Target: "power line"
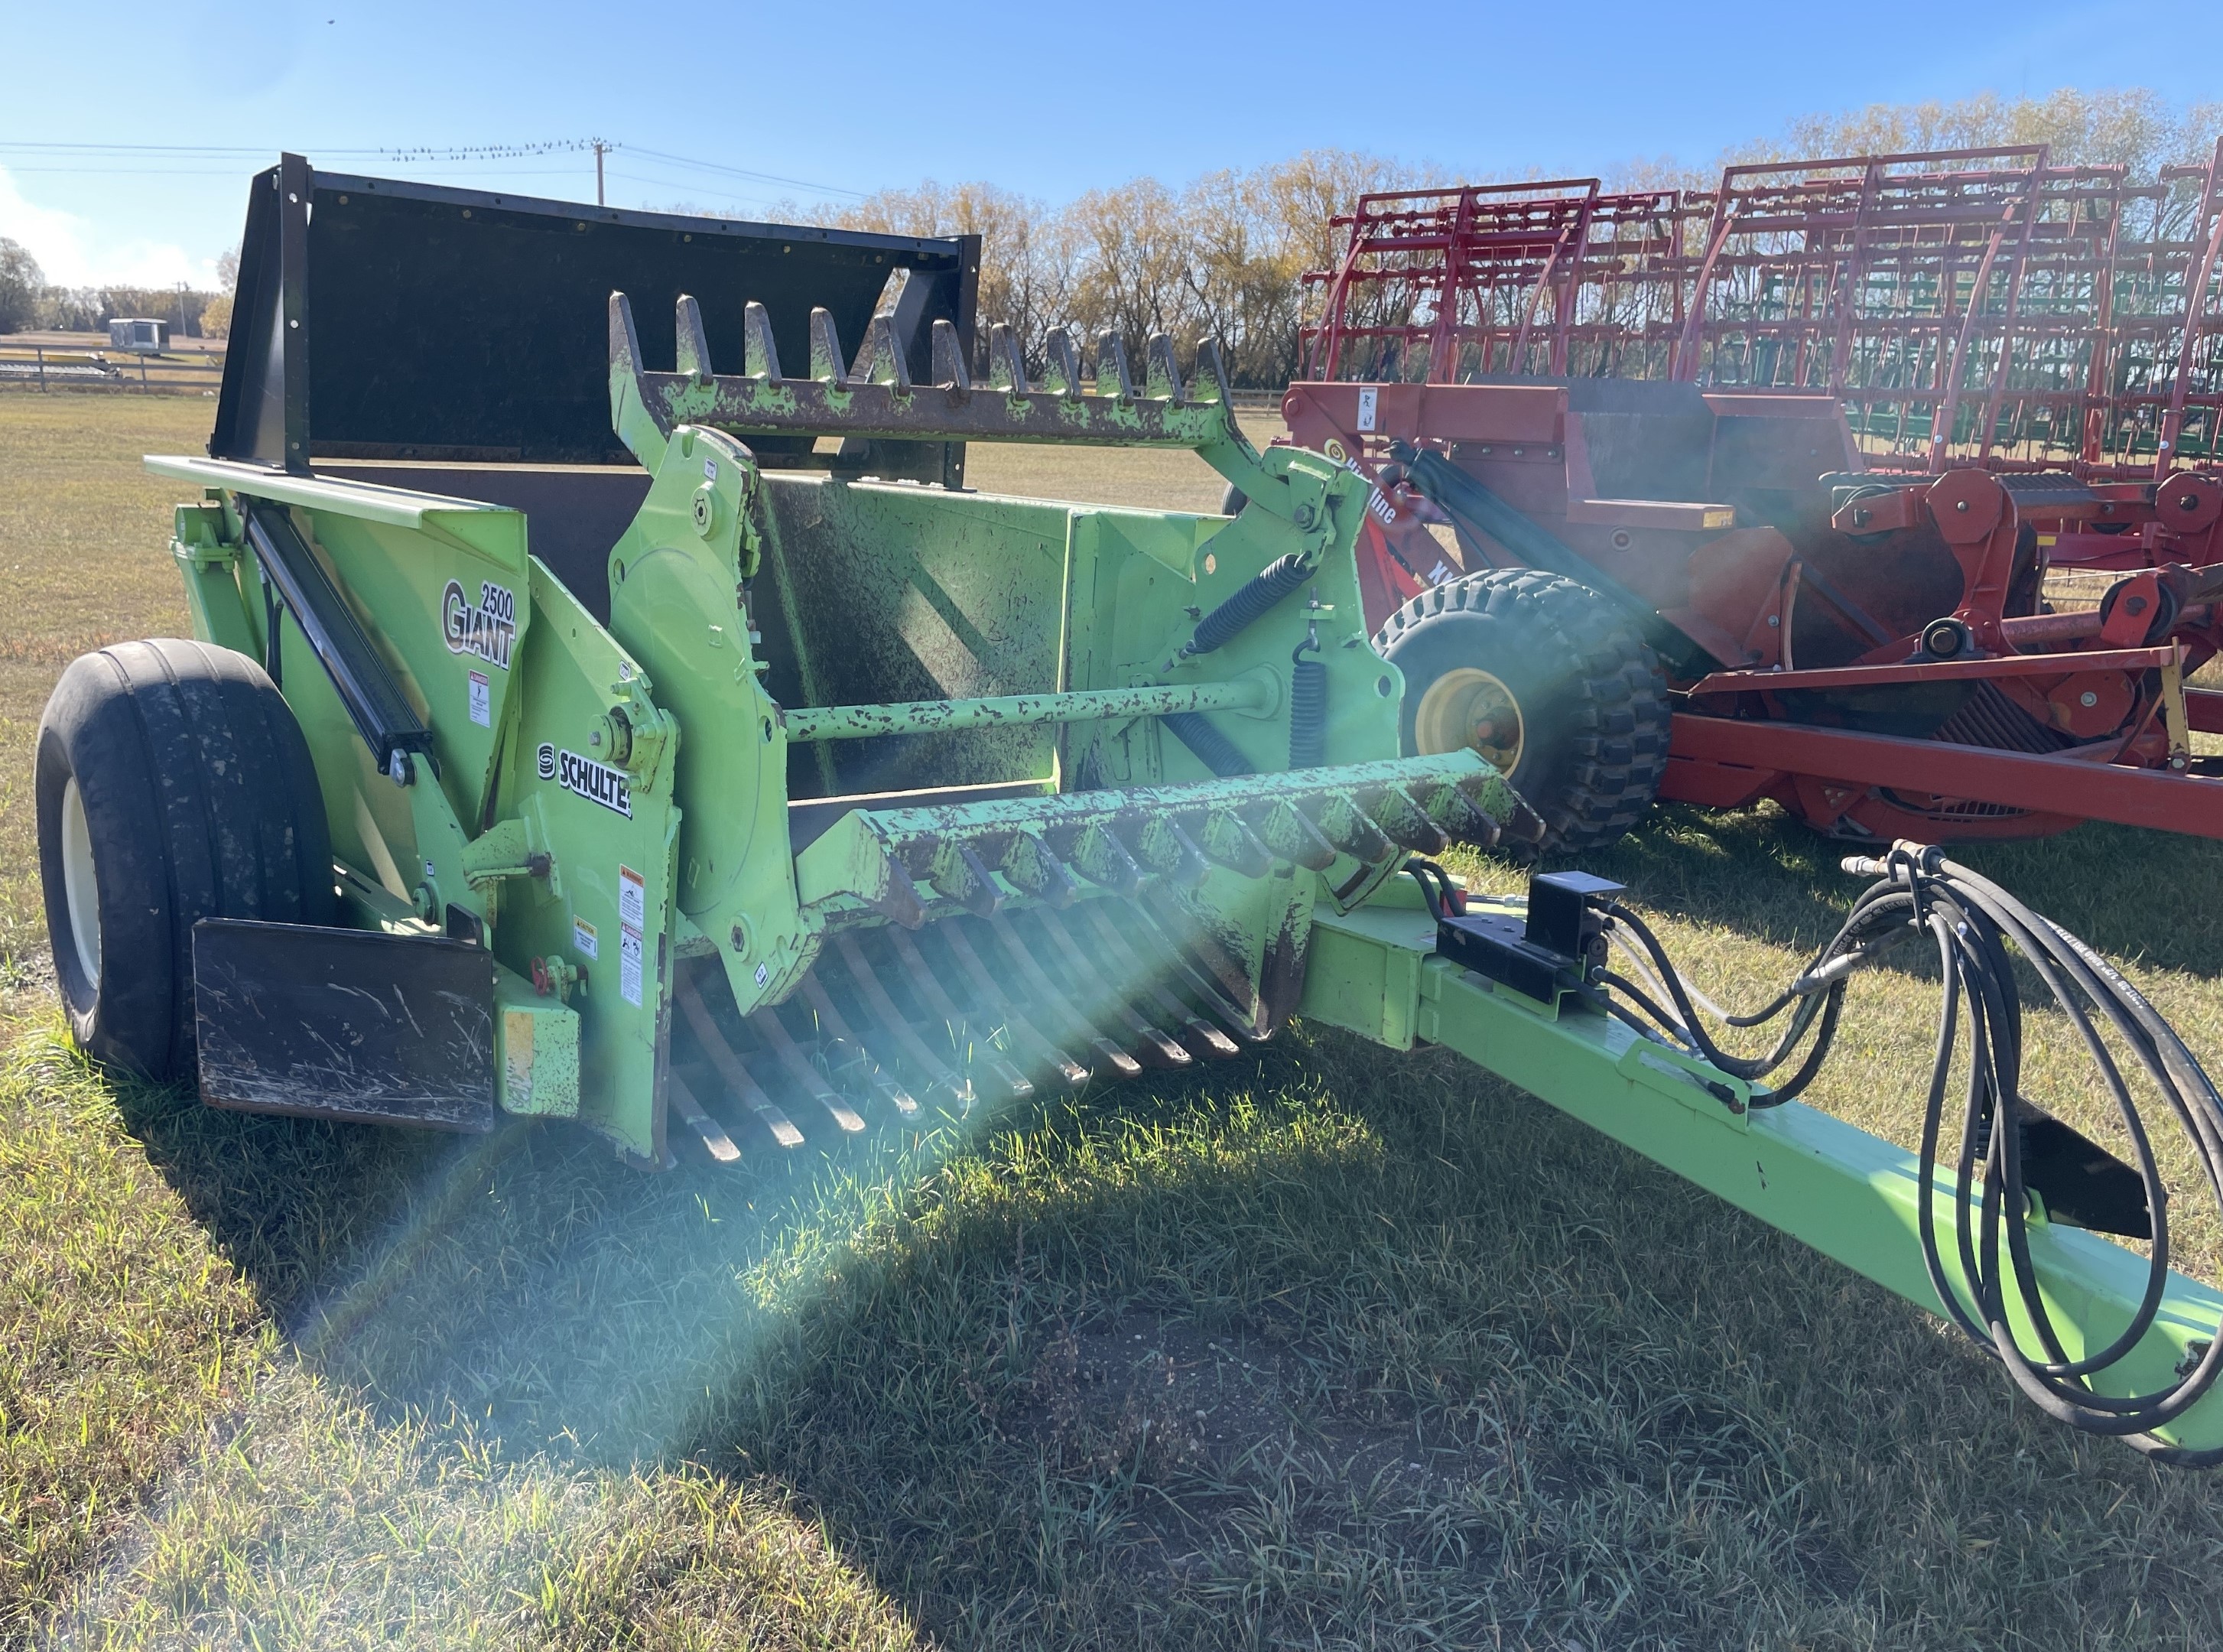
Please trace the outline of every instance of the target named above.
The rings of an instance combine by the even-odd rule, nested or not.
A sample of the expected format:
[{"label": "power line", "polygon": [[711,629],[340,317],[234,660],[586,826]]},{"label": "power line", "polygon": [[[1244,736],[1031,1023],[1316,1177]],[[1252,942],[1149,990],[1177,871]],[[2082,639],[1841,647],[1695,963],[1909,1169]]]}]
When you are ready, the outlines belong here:
[{"label": "power line", "polygon": [[772,174],[679,156],[635,146],[618,146],[630,154],[707,171],[720,173],[754,181],[773,183],[860,199],[869,199],[869,192],[862,192],[778,174]]},{"label": "power line", "polygon": [[[624,153],[642,160],[696,171],[857,199],[867,199],[870,192],[604,140],[583,137],[508,144],[387,146],[373,148],[337,147],[312,148],[308,153],[346,160],[380,160],[403,165],[468,165],[569,153]],[[266,160],[271,152],[268,148],[205,145],[174,145],[0,141],[0,153],[85,160],[169,157],[206,161],[230,159]],[[85,170],[123,172],[120,167]],[[169,175],[194,175],[172,170]]]}]

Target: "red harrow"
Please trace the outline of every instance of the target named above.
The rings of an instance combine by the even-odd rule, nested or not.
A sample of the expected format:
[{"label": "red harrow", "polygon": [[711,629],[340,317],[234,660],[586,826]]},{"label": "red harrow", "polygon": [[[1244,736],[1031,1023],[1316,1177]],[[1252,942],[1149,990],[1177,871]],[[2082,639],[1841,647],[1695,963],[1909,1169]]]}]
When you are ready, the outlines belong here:
[{"label": "red harrow", "polygon": [[[1603,195],[1592,180],[1363,198],[1312,343],[1317,380],[1291,385],[1283,407],[1294,442],[1357,465],[1380,483],[1359,554],[1368,621],[1407,676],[1406,741],[1417,753],[1472,745],[1509,770],[1569,848],[1618,836],[1656,797],[1727,808],[1771,796],[1814,826],[1851,838],[1948,840],[2046,835],[2092,818],[2223,837],[2223,792],[2190,736],[2223,731],[2223,695],[2186,681],[2223,646],[2223,476],[2214,467],[2223,400],[2223,143],[2213,165],[2138,191],[2109,169],[2050,167],[2043,149],[1730,168],[1717,194]],[[2092,608],[2054,612],[2047,577],[2067,568],[2118,572]]]}]

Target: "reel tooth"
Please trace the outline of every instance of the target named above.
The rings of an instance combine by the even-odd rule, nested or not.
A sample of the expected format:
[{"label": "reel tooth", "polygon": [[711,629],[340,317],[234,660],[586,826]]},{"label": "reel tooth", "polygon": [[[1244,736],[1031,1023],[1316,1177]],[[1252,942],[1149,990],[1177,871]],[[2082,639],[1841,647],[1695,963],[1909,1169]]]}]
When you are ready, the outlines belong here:
[{"label": "reel tooth", "polygon": [[1325,838],[1338,849],[1372,866],[1389,857],[1396,847],[1348,792],[1334,791],[1318,798],[1312,821]]},{"label": "reel tooth", "polygon": [[1123,1079],[1138,1076],[1143,1067],[1134,1056],[1103,1035],[1050,978],[1016,931],[1007,916],[999,912],[989,920],[989,925],[1036,1001],[1083,1046],[1093,1050],[1098,1058],[1097,1075]]},{"label": "reel tooth", "polygon": [[1452,839],[1401,785],[1385,785],[1375,789],[1365,808],[1375,823],[1394,844],[1409,852],[1432,856],[1444,852]]},{"label": "reel tooth", "polygon": [[[909,980],[931,1010],[941,1017],[953,1034],[976,1020],[953,1000],[943,984],[941,974],[929,964],[914,940],[907,935],[891,931],[888,939]],[[907,1050],[914,1048],[941,1083],[962,1092],[961,1111],[970,1108],[974,1094],[969,1079],[960,1079],[927,1050],[908,1022],[898,1018]],[[982,1061],[1011,1100],[1022,1100],[1032,1094],[1034,1084],[1017,1068],[996,1055]],[[896,1017],[897,1012],[854,942],[845,936],[845,960],[850,961],[852,974],[873,993],[876,1008],[885,1004],[885,1013]]]},{"label": "reel tooth", "polygon": [[1210,873],[1210,864],[1200,848],[1179,822],[1166,815],[1149,815],[1131,835],[1131,847],[1137,859],[1154,873],[1179,887],[1192,888],[1202,883]]},{"label": "reel tooth", "polygon": [[913,847],[911,869],[915,875],[925,875],[935,892],[978,917],[987,917],[999,911],[1004,899],[991,871],[972,844],[959,838],[929,839]]},{"label": "reel tooth", "polygon": [[940,926],[962,972],[972,983],[984,1007],[1002,1019],[1017,1042],[1027,1047],[1031,1056],[1069,1088],[1077,1088],[1087,1082],[1089,1071],[1049,1040],[1002,990],[980,959],[961,924],[953,921]]},{"label": "reel tooth", "polygon": [[667,1095],[673,1110],[697,1134],[713,1159],[722,1163],[738,1163],[742,1157],[740,1150],[722,1126],[703,1109],[683,1079],[675,1073],[667,1075]]},{"label": "reel tooth", "polygon": [[1065,857],[1093,882],[1118,895],[1131,897],[1140,889],[1143,874],[1130,852],[1109,824],[1100,821],[1088,824],[1074,835]]},{"label": "reel tooth", "polygon": [[888,1076],[873,1060],[863,1040],[858,1037],[814,972],[805,976],[801,987],[803,997],[818,1018],[821,1026],[829,1036],[821,1050],[831,1076],[870,1091],[878,1101],[905,1119],[917,1115],[919,1102]]},{"label": "reel tooth", "polygon": [[[1185,1046],[1162,1031],[1134,1008],[1125,992],[1114,986],[1105,991],[1105,1001],[1136,1044],[1136,1057],[1161,1068],[1178,1068],[1190,1065],[1195,1058]],[[1043,911],[1039,914],[1040,925],[1065,964],[1070,980],[1080,984],[1102,976],[1101,967],[1090,964],[1058,913]],[[1114,970],[1113,979],[1119,979],[1125,972]]]},{"label": "reel tooth", "polygon": [[747,1022],[806,1095],[823,1109],[836,1127],[846,1134],[861,1133],[866,1127],[863,1119],[826,1084],[786,1031],[774,1009],[766,1008],[753,1012]]},{"label": "reel tooth", "polygon": [[754,1081],[725,1037],[696,986],[691,972],[680,974],[674,991],[687,1022],[724,1081],[784,1150],[803,1146],[805,1138],[793,1122]]},{"label": "reel tooth", "polygon": [[1015,887],[1056,909],[1071,906],[1078,892],[1070,872],[1042,837],[1031,831],[1015,831],[999,860],[998,869]]},{"label": "reel tooth", "polygon": [[1426,815],[1457,841],[1486,850],[1495,845],[1500,835],[1498,823],[1458,786],[1445,783],[1430,787],[1422,802]]},{"label": "reel tooth", "polygon": [[1248,823],[1272,854],[1313,872],[1326,871],[1339,858],[1336,846],[1288,799],[1275,799],[1267,805],[1252,810]]},{"label": "reel tooth", "polygon": [[1206,858],[1246,878],[1263,878],[1274,868],[1275,855],[1233,809],[1222,807],[1207,810],[1201,832],[1196,835],[1199,846]]},{"label": "reel tooth", "polygon": [[1149,962],[1130,943],[1110,911],[1110,902],[1084,903],[1078,919],[1091,928],[1099,944],[1133,980],[1145,983],[1145,990],[1179,1031],[1189,1050],[1200,1056],[1219,1060],[1239,1054],[1238,1045],[1225,1034],[1200,1018],[1165,986],[1166,970]]}]

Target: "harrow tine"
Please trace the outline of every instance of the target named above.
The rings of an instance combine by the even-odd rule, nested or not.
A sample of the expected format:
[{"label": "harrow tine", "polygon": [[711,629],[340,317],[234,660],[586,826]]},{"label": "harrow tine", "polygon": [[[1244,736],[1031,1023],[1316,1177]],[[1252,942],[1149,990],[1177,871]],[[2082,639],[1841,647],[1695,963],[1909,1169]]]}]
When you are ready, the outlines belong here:
[{"label": "harrow tine", "polygon": [[1200,1018],[1164,986],[1162,972],[1155,968],[1130,945],[1103,902],[1084,903],[1082,922],[1092,924],[1099,942],[1119,966],[1144,984],[1147,992],[1181,1031],[1191,1051],[1210,1058],[1223,1059],[1239,1054],[1238,1047],[1228,1036]]},{"label": "harrow tine", "polygon": [[[942,1081],[961,1093],[965,1107],[973,1100],[970,1083],[955,1076],[929,1052],[894,1006],[853,937],[841,936],[844,959],[876,1010],[891,1018],[898,1028],[897,1039]],[[889,931],[889,938],[911,981],[932,1009],[953,1026],[968,1025],[973,1019],[948,996],[938,972],[929,966],[909,933]],[[1022,1100],[1033,1094],[1033,1082],[1011,1063],[992,1053],[981,1059],[1011,1100]]]},{"label": "harrow tine", "polygon": [[[1154,1065],[1175,1069],[1191,1064],[1195,1058],[1186,1047],[1150,1023],[1133,1007],[1126,994],[1114,987],[1105,996],[1113,1016],[1137,1044],[1137,1057],[1148,1060]],[[1049,934],[1054,949],[1063,958],[1073,981],[1085,984],[1101,971],[1084,956],[1059,914],[1045,909],[1039,913],[1041,927]]]},{"label": "harrow tine", "polygon": [[1048,975],[1003,913],[998,912],[988,920],[1006,953],[1042,1004],[1085,1044],[1094,1050],[1102,1062],[1101,1072],[1123,1080],[1137,1076],[1143,1069],[1136,1057],[1101,1034]]},{"label": "harrow tine", "polygon": [[808,1095],[823,1109],[839,1129],[847,1133],[860,1133],[866,1127],[863,1119],[824,1082],[811,1062],[803,1055],[771,1009],[760,1009],[748,1018],[749,1024]]},{"label": "harrow tine", "polygon": [[727,1163],[739,1162],[741,1152],[721,1126],[702,1108],[688,1085],[677,1074],[667,1074],[667,1094],[675,1113],[698,1134],[714,1161]]},{"label": "harrow tine", "polygon": [[834,1066],[834,1055],[838,1049],[854,1052],[839,1063],[839,1072],[847,1073],[862,1067],[861,1083],[902,1118],[914,1118],[920,1111],[917,1100],[875,1066],[863,1041],[853,1034],[842,1014],[813,974],[805,976],[801,988],[804,997],[831,1038],[826,1048],[829,1067]]},{"label": "harrow tine", "polygon": [[803,1145],[803,1133],[751,1077],[716,1024],[690,974],[681,974],[675,992],[690,1025],[724,1081],[783,1148],[792,1149]]},{"label": "harrow tine", "polygon": [[1004,994],[979,958],[970,940],[957,922],[940,925],[953,954],[986,1007],[1000,1013],[1016,1037],[1070,1088],[1078,1088],[1087,1081],[1088,1071],[1063,1052],[1021,1013],[1018,1006]]}]

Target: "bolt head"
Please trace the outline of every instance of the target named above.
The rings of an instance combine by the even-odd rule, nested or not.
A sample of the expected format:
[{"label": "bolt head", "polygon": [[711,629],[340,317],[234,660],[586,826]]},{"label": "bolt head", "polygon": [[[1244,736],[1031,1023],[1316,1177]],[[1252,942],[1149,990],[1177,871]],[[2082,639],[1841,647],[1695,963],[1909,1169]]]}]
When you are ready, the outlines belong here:
[{"label": "bolt head", "polygon": [[2081,706],[2090,708],[2096,705],[2098,697],[2095,692],[2088,690],[2082,692],[2079,697],[2079,702]]}]

